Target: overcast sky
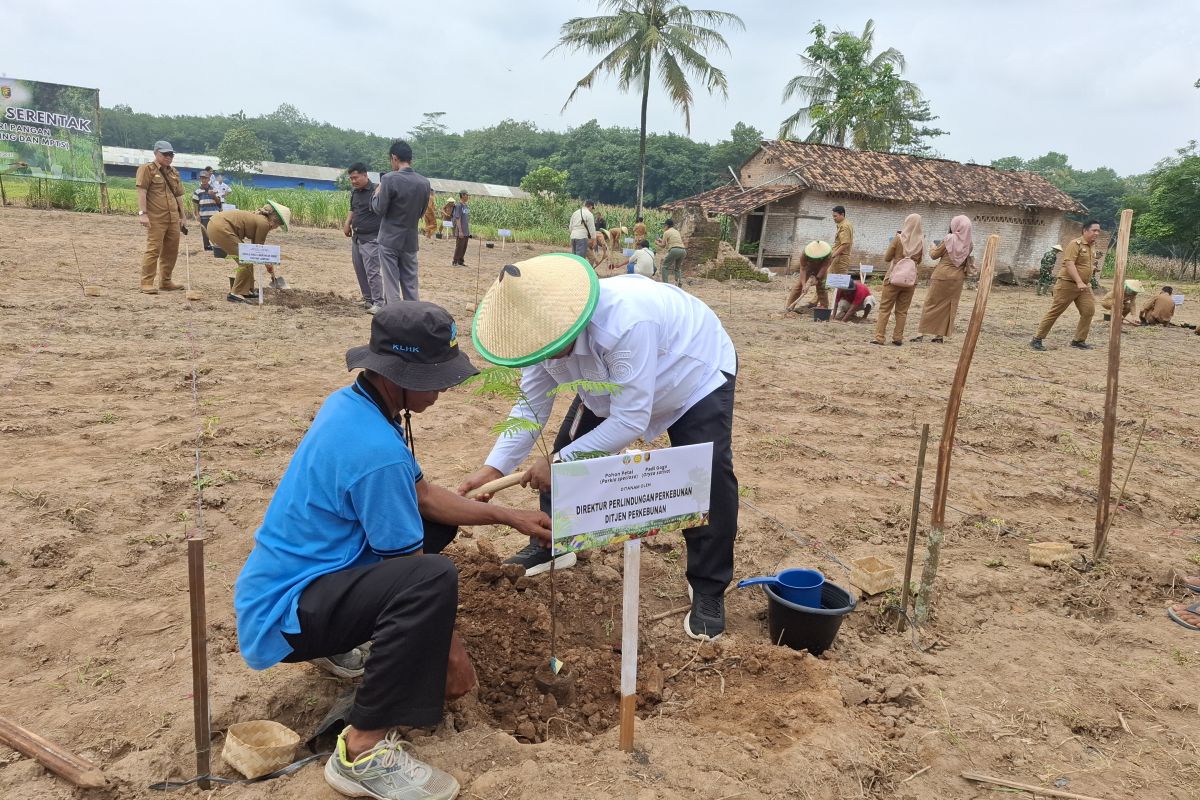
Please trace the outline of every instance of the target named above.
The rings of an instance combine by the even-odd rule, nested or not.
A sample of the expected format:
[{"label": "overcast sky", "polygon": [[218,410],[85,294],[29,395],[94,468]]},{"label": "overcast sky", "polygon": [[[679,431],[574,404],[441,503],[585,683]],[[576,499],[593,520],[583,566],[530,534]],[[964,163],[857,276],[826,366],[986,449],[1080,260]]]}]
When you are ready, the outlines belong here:
[{"label": "overcast sky", "polygon": [[[509,117],[559,131],[595,118],[603,125],[638,126],[637,95],[622,95],[607,77],[560,113],[564,99],[597,58],[560,52],[545,58],[566,18],[596,14],[593,0],[539,0],[409,3],[378,0],[200,0],[196,2],[40,0],[5,4],[0,75],[99,88],[103,105],[127,104],[139,111],[168,114],[246,111],[252,117],[289,102],[317,120],[391,136],[404,135],[426,111],[446,111],[443,121],[454,131],[483,127]],[[1195,0],[1013,0],[971,4],[946,0],[807,2],[800,0],[698,0],[696,5],[738,13],[747,31],[726,31],[732,54],[716,53],[710,58],[729,75],[729,99],[710,98],[697,86],[691,135],[711,143],[725,137],[735,122],[744,120],[773,137],[791,110],[779,102],[784,83],[800,70],[796,55],[810,43],[813,22],[859,32],[868,17],[876,21],[876,50],[894,45],[908,59],[905,76],[920,86],[948,135],[933,142],[944,157],[984,163],[1007,154],[1033,157],[1054,149],[1066,153],[1077,168],[1111,166],[1123,175],[1143,171],[1200,133],[1200,3]],[[683,132],[683,120],[657,92],[650,101],[650,130]]]}]

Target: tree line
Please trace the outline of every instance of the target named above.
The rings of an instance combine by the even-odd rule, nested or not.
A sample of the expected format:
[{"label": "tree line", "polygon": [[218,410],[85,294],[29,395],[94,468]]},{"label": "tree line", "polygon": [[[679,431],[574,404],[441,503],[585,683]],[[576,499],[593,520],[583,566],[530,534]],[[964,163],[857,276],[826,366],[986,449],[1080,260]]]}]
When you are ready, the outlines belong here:
[{"label": "tree line", "polygon": [[[567,172],[565,191],[574,196],[617,205],[635,205],[638,170],[638,129],[613,126],[603,128],[594,120],[563,132],[544,130],[528,121],[505,120],[488,127],[458,133],[449,131],[440,112],[431,112],[412,130],[399,134],[413,145],[415,169],[430,177],[518,186],[525,176],[542,167]],[[181,152],[220,156],[223,163],[273,161],[345,168],[358,160],[381,172],[390,169],[387,153],[391,138],[314,121],[287,103],[269,114],[251,118],[243,114],[160,116],[137,112],[124,105],[102,109],[103,144],[146,149],[154,140],[167,139]],[[725,138],[712,145],[677,134],[648,134],[647,143],[646,204],[655,206],[721,185],[729,181],[728,165],[736,168],[757,149],[764,132],[739,121]]]}]

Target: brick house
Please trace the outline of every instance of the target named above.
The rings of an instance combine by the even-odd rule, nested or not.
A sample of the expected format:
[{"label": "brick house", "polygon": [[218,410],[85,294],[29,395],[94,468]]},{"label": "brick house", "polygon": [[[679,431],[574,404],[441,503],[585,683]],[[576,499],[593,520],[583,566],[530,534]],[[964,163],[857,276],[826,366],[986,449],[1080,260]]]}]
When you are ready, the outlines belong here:
[{"label": "brick house", "polygon": [[835,146],[787,141],[764,141],[758,151],[739,168],[736,182],[669,204],[669,208],[691,211],[685,217],[728,215],[737,222],[737,247],[740,252],[744,243],[760,243],[754,258],[757,265],[790,271],[797,268],[803,247],[813,239],[832,241],[835,230],[830,209],[843,204],[856,233],[851,262],[883,267],[882,255],[907,214],[920,213],[929,246],[948,230],[950,219],[961,212],[971,218],[978,253],[989,234],[1000,234],[996,275],[1022,275],[1037,265],[1046,250],[1079,234],[1077,225],[1067,220],[1066,213],[1085,213],[1087,209],[1039,175],[937,159],[854,150]]}]

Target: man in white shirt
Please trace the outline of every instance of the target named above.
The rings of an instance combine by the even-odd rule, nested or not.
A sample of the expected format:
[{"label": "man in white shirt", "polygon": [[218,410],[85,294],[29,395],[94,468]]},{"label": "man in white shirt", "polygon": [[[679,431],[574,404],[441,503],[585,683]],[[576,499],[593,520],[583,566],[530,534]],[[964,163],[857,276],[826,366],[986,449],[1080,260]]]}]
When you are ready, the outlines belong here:
[{"label": "man in white shirt", "polygon": [[596,236],[596,225],[592,210],[595,205],[594,201],[588,200],[572,214],[569,224],[569,235],[572,247],[572,252],[576,255],[586,259],[589,244]]},{"label": "man in white shirt", "polygon": [[625,265],[628,274],[636,274],[648,277],[653,277],[657,271],[654,252],[650,248],[649,240],[643,240],[637,243],[637,248],[630,256]]},{"label": "man in white shirt", "polygon": [[[685,633],[696,639],[714,639],[724,631],[724,591],[731,579],[738,510],[738,486],[732,463],[731,439],[737,358],[733,343],[708,305],[681,290],[639,275],[621,275],[599,282],[586,260],[564,254],[553,254],[506,266],[479,306],[473,328],[475,348],[490,362],[523,369],[521,388],[528,403],[518,403],[509,414],[545,425],[555,401],[548,393],[555,386],[583,379],[621,385],[615,394],[580,392],[573,401],[554,442],[552,459],[570,460],[575,453],[617,453],[640,438],[649,443],[665,432],[673,446],[713,442],[710,524],[683,532],[688,552],[687,575],[693,607],[684,621]],[[500,436],[483,466],[457,487],[462,494],[514,470],[533,450],[535,435]],[[524,474],[522,483],[540,490],[542,509],[550,509],[550,460],[539,455]],[[548,570],[552,556],[550,549],[533,541],[507,562],[525,565],[528,576]],[[555,559],[556,568],[575,564],[574,553]]]}]

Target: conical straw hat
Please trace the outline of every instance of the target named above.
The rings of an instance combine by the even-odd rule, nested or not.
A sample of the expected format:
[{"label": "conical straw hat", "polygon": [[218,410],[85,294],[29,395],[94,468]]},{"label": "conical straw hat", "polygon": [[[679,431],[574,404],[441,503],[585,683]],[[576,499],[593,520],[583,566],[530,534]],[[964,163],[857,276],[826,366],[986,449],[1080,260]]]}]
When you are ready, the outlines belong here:
[{"label": "conical straw hat", "polygon": [[268,204],[273,208],[281,222],[283,231],[288,231],[291,223],[292,213],[289,208],[272,200],[267,200]]},{"label": "conical straw hat", "polygon": [[599,296],[599,284],[594,270],[586,260],[573,254],[555,253],[540,256],[506,266],[484,296],[475,315],[472,328],[472,339],[477,350],[488,361],[502,366],[521,367],[537,363],[560,351],[573,340],[591,319]]},{"label": "conical straw hat", "polygon": [[804,247],[804,254],[811,259],[821,259],[827,257],[831,252],[832,248],[829,243],[821,240],[814,240]]}]

